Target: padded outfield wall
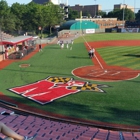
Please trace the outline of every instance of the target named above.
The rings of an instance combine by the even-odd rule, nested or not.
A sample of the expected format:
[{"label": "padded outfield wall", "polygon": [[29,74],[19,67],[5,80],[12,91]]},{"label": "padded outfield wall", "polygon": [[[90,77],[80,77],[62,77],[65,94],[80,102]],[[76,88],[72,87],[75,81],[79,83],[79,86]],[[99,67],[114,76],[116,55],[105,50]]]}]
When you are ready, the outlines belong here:
[{"label": "padded outfield wall", "polygon": [[83,29],[81,30],[92,29],[99,29],[99,25],[93,22],[89,21],[79,21],[77,22],[72,25],[71,24],[70,30],[78,30]]},{"label": "padded outfield wall", "polygon": [[60,27],[61,30],[80,30],[83,29],[81,30],[90,29],[99,29],[99,25],[91,21],[81,21],[71,20],[69,21],[68,21],[62,24]]}]

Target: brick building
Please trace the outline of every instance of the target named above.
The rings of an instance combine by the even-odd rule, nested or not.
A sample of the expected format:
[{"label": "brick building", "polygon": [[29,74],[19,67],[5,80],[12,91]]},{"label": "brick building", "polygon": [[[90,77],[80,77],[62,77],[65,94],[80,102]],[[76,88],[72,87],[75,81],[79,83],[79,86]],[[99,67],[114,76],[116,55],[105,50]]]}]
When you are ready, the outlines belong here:
[{"label": "brick building", "polygon": [[124,4],[115,4],[114,7],[114,9],[121,9],[126,8],[132,10],[134,13],[134,7]]},{"label": "brick building", "polygon": [[100,12],[101,8],[101,5],[84,5],[86,6],[80,5],[76,5],[74,6],[69,6],[69,8],[73,9],[71,10],[80,11],[78,12],[82,11],[83,15],[84,13],[88,13],[92,16],[90,17],[95,17],[99,10]]},{"label": "brick building", "polygon": [[93,18],[91,19],[75,19],[78,20],[85,20],[83,21],[87,20],[92,21],[99,25],[99,29],[103,29],[112,28],[116,27],[121,28],[124,26],[125,22],[126,21],[121,21],[116,19],[118,18]]}]

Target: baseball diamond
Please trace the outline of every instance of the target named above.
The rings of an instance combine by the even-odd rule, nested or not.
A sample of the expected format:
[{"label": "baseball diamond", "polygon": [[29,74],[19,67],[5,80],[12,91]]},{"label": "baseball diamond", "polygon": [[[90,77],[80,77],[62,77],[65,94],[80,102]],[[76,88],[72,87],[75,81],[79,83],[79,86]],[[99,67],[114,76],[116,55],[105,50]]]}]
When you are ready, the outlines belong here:
[{"label": "baseball diamond", "polygon": [[[94,124],[102,124],[108,126],[114,126],[135,128],[139,128],[139,121],[140,115],[139,110],[140,106],[139,101],[139,75],[140,71],[139,60],[139,49],[140,43],[139,38],[139,34],[121,34],[111,34],[104,34],[84,35],[85,40],[80,36],[74,38],[74,42],[71,49],[66,47],[66,41],[73,39],[72,36],[65,38],[59,38],[64,41],[64,47],[62,50],[56,42],[52,44],[42,44],[42,52],[38,54],[38,48],[20,60],[6,60],[1,62],[0,67],[1,71],[0,72],[1,80],[0,78],[1,88],[0,93],[3,100],[10,102],[19,106],[19,108],[24,109],[42,114],[68,119]],[[88,57],[89,46],[95,49],[95,54],[93,59]],[[25,68],[20,66],[23,64],[29,64],[30,66]]]},{"label": "baseball diamond", "polygon": [[[101,81],[114,81],[129,80],[135,78],[139,76],[140,70],[134,70],[129,68],[118,66],[110,66],[106,64],[106,63],[97,51],[95,53],[95,58],[93,59],[92,60],[94,64],[93,66],[85,66],[77,68],[72,71],[73,75],[74,75],[81,78],[85,79]],[[94,47],[95,49],[99,48],[111,46],[139,46],[140,42],[140,41],[135,41],[135,42],[131,40],[124,41],[120,40],[122,41],[107,41],[93,42],[89,42],[87,46],[87,44],[85,44],[88,51],[88,47],[91,46],[96,46]]]}]

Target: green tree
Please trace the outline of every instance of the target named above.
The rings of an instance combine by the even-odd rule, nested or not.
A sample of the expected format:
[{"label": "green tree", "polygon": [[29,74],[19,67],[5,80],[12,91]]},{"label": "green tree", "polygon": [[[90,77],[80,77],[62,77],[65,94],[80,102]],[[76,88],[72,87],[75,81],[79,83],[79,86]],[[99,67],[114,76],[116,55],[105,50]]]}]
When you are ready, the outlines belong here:
[{"label": "green tree", "polygon": [[2,30],[6,31],[10,30],[14,30],[15,28],[15,19],[14,15],[10,13],[10,7],[9,7],[7,2],[5,0],[1,0],[0,3],[0,24],[2,28]]},{"label": "green tree", "polygon": [[30,2],[30,3],[26,5],[26,11],[23,15],[23,20],[24,18],[23,23],[24,21],[23,29],[26,31],[36,31],[38,29],[39,23],[38,25],[39,21],[38,15],[40,8],[41,5],[37,4],[33,2]]},{"label": "green tree", "polygon": [[91,14],[87,11],[86,11],[82,13],[82,15],[87,17],[90,18],[91,16]]},{"label": "green tree", "polygon": [[69,19],[73,19],[80,18],[80,12],[73,10],[70,8],[69,9]]},{"label": "green tree", "polygon": [[3,21],[2,21],[4,25],[3,28],[4,31],[7,32],[11,33],[11,32],[15,30],[15,16],[12,14],[11,13],[7,14],[4,18]]},{"label": "green tree", "polygon": [[124,20],[134,20],[135,16],[134,17],[134,12],[131,10],[126,8],[124,9],[115,9],[112,11],[108,13],[107,17],[112,18],[118,18],[119,20],[123,20],[124,17]]},{"label": "green tree", "polygon": [[103,11],[99,10],[97,13],[97,15],[98,15],[104,18],[107,16],[107,13]]},{"label": "green tree", "polygon": [[10,10],[8,4],[5,0],[1,0],[0,3],[0,17],[3,17],[7,15],[7,11],[9,13]]},{"label": "green tree", "polygon": [[127,20],[134,20],[135,19],[135,15],[133,11],[129,9],[126,8],[124,12],[124,19]]},{"label": "green tree", "polygon": [[11,8],[11,12],[14,16],[15,14],[15,28],[18,32],[19,34],[20,32],[21,29],[22,31],[22,27],[24,24],[24,20],[23,15],[25,14],[26,10],[26,5],[22,4],[20,4],[16,2],[17,3],[12,4]]},{"label": "green tree", "polygon": [[52,4],[54,3],[49,2],[44,5],[47,7],[47,10],[43,9],[46,11],[45,14],[46,15],[47,15],[46,23],[50,30],[50,35],[52,32],[52,27],[53,27],[58,24],[60,24],[63,20],[64,16],[63,12],[64,14],[64,11],[60,6],[56,5]]},{"label": "green tree", "polygon": [[[50,28],[50,32],[51,34],[51,29],[54,25],[59,24],[62,20],[63,15],[61,14],[63,13],[61,8],[57,5],[55,5],[50,2],[47,3],[43,5],[37,4],[33,2],[30,2],[30,3],[25,6],[27,6],[26,9],[26,13],[24,15],[24,29],[28,31],[35,31],[40,33],[41,35],[43,31],[46,27],[49,27]],[[41,29],[39,32],[39,27],[41,27]]]},{"label": "green tree", "polygon": [[136,14],[136,20],[140,21],[140,9]]}]

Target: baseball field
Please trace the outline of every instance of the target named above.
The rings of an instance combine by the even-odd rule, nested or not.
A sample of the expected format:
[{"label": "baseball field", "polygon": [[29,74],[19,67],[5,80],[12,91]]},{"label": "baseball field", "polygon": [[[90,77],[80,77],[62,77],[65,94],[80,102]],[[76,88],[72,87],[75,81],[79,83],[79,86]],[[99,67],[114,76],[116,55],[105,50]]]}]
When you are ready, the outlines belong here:
[{"label": "baseball field", "polygon": [[[105,34],[95,34],[82,36],[74,40],[74,44],[69,44],[69,47],[73,46],[71,50],[64,47],[62,50],[58,44],[49,44],[43,48],[42,52],[35,51],[36,53],[30,58],[26,60],[24,59],[12,61],[12,63],[4,68],[0,65],[0,92],[1,100],[6,100],[16,104],[21,108],[26,109],[47,115],[52,115],[75,120],[81,120],[93,122],[103,122],[107,124],[115,124],[135,126],[139,126],[140,124],[139,117],[140,119],[140,75],[139,77],[140,69],[140,33],[107,33]],[[88,55],[88,50],[91,48],[95,48],[95,53],[94,58],[90,59]],[[25,68],[24,64],[29,64]]]}]

